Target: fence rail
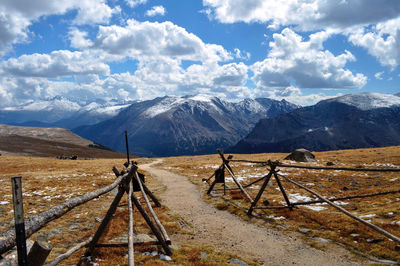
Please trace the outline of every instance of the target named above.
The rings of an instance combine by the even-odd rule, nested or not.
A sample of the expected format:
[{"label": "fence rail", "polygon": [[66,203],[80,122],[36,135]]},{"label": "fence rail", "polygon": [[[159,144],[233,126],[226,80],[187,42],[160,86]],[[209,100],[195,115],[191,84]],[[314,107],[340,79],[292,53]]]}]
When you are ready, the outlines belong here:
[{"label": "fence rail", "polygon": [[[292,210],[294,206],[321,203],[326,203],[340,211],[351,218],[371,228],[395,242],[400,244],[400,238],[388,232],[383,229],[364,220],[352,214],[348,211],[334,203],[334,201],[358,198],[363,198],[391,194],[400,193],[400,190],[395,190],[366,194],[354,195],[339,197],[327,198],[284,175],[280,174],[278,168],[290,168],[314,170],[338,170],[345,171],[368,172],[400,172],[400,168],[366,168],[334,167],[311,166],[287,164],[277,161],[270,161],[272,160],[263,161],[239,159],[232,159],[233,155],[229,155],[227,160],[222,152],[218,149],[218,153],[222,159],[222,163],[215,173],[208,178],[203,180],[208,183],[214,176],[215,179],[206,193],[210,194],[216,183],[223,183],[225,192],[225,180],[217,180],[217,172],[226,169],[232,177],[238,188],[229,188],[229,190],[240,190],[249,200],[251,204],[247,212],[248,215],[252,215],[253,209],[277,209],[288,208]],[[269,166],[268,173],[262,177],[248,184],[244,185],[240,184],[236,179],[232,167],[229,165],[236,162],[259,164],[265,166]],[[275,178],[279,188],[286,202],[286,206],[263,206],[257,207],[257,204],[265,190],[271,178]],[[303,189],[317,197],[318,200],[291,203],[285,190],[280,180],[280,178],[294,185],[299,188]],[[264,181],[254,200],[250,196],[245,189],[257,183]],[[224,174],[218,173],[218,175],[224,177]]]}]

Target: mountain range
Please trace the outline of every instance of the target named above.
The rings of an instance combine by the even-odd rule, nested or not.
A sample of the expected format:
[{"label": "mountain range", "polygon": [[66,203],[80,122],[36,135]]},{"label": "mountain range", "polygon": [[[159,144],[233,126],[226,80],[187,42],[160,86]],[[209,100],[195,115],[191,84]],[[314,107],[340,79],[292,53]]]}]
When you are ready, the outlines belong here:
[{"label": "mountain range", "polygon": [[219,148],[223,149],[232,146],[249,133],[252,128],[261,118],[274,117],[279,114],[289,112],[299,107],[284,100],[280,101],[265,98],[255,99],[246,99],[236,103],[223,101],[216,97],[205,95],[195,95],[197,96],[174,97],[161,97],[151,100],[134,103],[121,111],[118,115],[110,119],[91,126],[83,126],[72,130],[81,136],[121,152],[125,151],[124,131],[127,130],[130,143],[130,150],[134,154],[141,156],[160,156],[191,155],[213,153]]},{"label": "mountain range", "polygon": [[0,110],[0,123],[4,124],[20,126],[47,127],[59,127],[71,129],[83,125],[90,125],[95,124],[115,116],[120,110],[129,106],[133,102],[120,102],[113,100],[105,101],[101,99],[89,102],[83,101],[75,101],[62,97],[56,97],[51,99],[25,103],[21,105],[13,107],[7,107]]},{"label": "mountain range", "polygon": [[232,147],[228,149],[230,152],[241,153],[284,152],[289,152],[299,148],[304,148],[314,151],[321,151],[343,149],[376,147],[396,145],[400,145],[400,97],[395,95],[372,93],[359,93],[346,95],[322,101],[312,106],[300,108],[288,113],[279,115],[273,118],[261,119],[247,136]]}]

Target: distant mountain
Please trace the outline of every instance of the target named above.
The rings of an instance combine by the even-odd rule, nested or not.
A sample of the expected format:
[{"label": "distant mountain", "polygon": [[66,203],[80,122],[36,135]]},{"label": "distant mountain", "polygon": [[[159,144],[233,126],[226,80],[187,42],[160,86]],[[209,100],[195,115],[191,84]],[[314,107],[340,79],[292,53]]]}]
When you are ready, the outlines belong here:
[{"label": "distant mountain", "polygon": [[357,148],[378,147],[396,145],[400,145],[400,97],[392,95],[375,93],[360,93],[347,95],[322,101],[315,105],[298,109],[286,114],[282,114],[274,118],[260,120],[249,135],[228,150],[237,153],[284,152],[289,152],[299,148],[304,148],[315,151]]},{"label": "distant mountain", "polygon": [[123,110],[115,117],[92,126],[84,126],[72,130],[79,135],[121,152],[125,152],[124,130],[128,131],[131,152],[141,156],[166,156],[214,153],[217,148],[227,148],[249,133],[255,124],[260,118],[273,117],[278,114],[288,112],[298,107],[284,100],[280,101],[268,99],[247,99],[237,103],[226,102],[215,97],[204,95],[176,97],[164,97],[135,103]]},{"label": "distant mountain", "polygon": [[79,102],[72,101],[63,97],[57,97],[47,100],[37,101],[14,107],[9,107],[0,109],[0,123],[19,126],[53,127],[56,126],[71,129],[83,125],[92,125],[110,118],[114,116],[122,109],[128,106],[131,103],[122,103],[112,100],[106,102],[102,100],[87,103],[85,102]]},{"label": "distant mountain", "polygon": [[67,129],[59,128],[53,128],[23,127],[0,124],[0,154],[24,155],[48,157],[62,156],[70,156],[77,155],[78,157],[95,158],[120,158],[124,156],[123,154],[114,152],[106,149],[106,148],[93,142],[78,136]]}]

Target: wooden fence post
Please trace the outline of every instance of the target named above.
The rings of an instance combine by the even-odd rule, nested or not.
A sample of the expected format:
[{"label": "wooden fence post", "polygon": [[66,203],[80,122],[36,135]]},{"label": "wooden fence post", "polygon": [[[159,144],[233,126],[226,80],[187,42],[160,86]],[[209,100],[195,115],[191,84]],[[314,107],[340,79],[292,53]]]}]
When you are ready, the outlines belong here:
[{"label": "wooden fence post", "polygon": [[14,177],[11,179],[12,183],[14,214],[15,226],[16,240],[18,259],[18,266],[27,265],[27,251],[25,234],[24,213],[23,207],[22,188],[22,179],[19,175],[19,177]]}]

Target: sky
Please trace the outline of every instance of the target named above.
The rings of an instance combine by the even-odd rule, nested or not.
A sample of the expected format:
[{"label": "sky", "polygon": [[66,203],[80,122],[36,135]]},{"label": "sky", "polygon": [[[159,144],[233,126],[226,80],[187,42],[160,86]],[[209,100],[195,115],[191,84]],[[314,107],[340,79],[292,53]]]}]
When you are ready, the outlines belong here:
[{"label": "sky", "polygon": [[267,97],[287,100],[300,105],[310,105],[327,98],[350,93],[373,92],[392,94],[400,92],[400,1],[392,0],[189,0],[0,0],[0,108],[19,106],[29,103],[64,98],[82,105],[98,100],[123,102],[135,100],[145,100],[167,95],[178,96],[200,94],[212,94],[227,100],[236,101],[245,98]]}]

